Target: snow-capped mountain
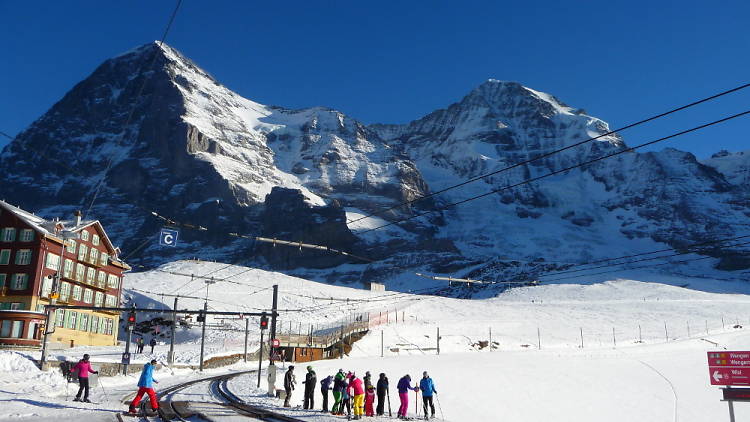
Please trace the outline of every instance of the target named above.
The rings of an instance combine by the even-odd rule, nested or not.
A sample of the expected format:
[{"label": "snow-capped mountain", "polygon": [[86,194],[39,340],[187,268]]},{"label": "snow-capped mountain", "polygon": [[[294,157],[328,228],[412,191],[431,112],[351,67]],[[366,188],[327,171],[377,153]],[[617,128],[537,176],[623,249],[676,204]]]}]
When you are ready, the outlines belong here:
[{"label": "snow-capped mountain", "polygon": [[[405,125],[366,125],[339,111],[321,107],[297,110],[259,104],[234,93],[171,47],[150,43],[107,61],[7,146],[0,156],[0,170],[5,176],[0,195],[24,208],[47,216],[66,215],[95,203],[89,214],[103,221],[113,239],[123,244],[123,258],[150,266],[166,259],[192,256],[230,261],[245,259],[332,280],[350,281],[384,277],[387,266],[346,266],[326,271],[348,261],[340,256],[261,245],[226,235],[231,232],[324,244],[410,267],[459,276],[505,277],[519,271],[591,260],[727,237],[750,232],[750,193],[740,158],[716,157],[701,163],[690,154],[673,149],[658,152],[626,154],[380,230],[364,233],[369,228],[564,168],[626,148],[624,140],[614,134],[445,193],[356,222],[350,221],[439,190],[448,186],[608,132],[608,124],[547,94],[510,82],[488,80],[456,103]],[[163,222],[150,216],[151,209],[179,221],[206,226],[209,231],[184,231],[178,249],[161,249],[151,240]],[[718,267],[729,269],[749,268],[750,259],[739,250],[710,249]]]}]

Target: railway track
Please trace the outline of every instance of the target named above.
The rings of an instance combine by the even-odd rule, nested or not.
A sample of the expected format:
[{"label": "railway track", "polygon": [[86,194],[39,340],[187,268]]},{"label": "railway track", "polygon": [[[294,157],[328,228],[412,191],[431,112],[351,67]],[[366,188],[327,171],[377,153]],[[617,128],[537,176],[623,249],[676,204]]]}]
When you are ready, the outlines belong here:
[{"label": "railway track", "polygon": [[[141,414],[137,417],[118,414],[117,419],[121,422],[130,422],[135,420],[151,422],[162,421],[181,421],[194,420],[198,418],[209,421],[230,415],[244,416],[250,420],[259,420],[267,422],[305,422],[300,419],[291,417],[251,405],[246,403],[229,389],[228,381],[235,377],[255,372],[256,371],[245,371],[236,373],[198,379],[175,385],[163,390],[158,394],[160,406],[157,414],[146,414],[147,400],[144,401],[141,407]],[[213,402],[197,401],[173,400],[181,391],[201,383],[208,383],[207,390],[217,401]],[[123,398],[123,403],[129,403],[135,394],[129,394]]]}]

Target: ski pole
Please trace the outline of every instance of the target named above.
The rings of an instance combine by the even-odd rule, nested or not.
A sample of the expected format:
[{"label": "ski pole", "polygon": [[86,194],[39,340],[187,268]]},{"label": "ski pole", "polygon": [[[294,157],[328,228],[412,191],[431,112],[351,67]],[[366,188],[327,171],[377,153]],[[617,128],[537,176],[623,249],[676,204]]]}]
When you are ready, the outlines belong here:
[{"label": "ski pole", "polygon": [[108,394],[107,395],[106,391],[103,386],[103,382],[99,379],[98,380],[100,387],[101,388],[106,400],[109,401]]},{"label": "ski pole", "polygon": [[441,405],[440,404],[439,396],[436,394],[434,395],[437,400],[439,411],[440,409],[441,417],[444,421],[445,420]]}]

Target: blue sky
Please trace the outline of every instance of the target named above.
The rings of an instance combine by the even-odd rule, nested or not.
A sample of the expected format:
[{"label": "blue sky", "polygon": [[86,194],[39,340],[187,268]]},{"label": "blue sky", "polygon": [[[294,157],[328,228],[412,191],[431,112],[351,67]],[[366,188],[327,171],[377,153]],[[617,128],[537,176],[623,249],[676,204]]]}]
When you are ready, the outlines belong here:
[{"label": "blue sky", "polygon": [[[329,1],[242,2],[185,0],[166,42],[184,53],[234,91],[255,101],[293,108],[323,105],[337,109],[365,122],[399,123],[409,121],[456,101],[488,78],[519,81],[527,86],[553,94],[570,105],[584,109],[617,127],[710,94],[750,81],[750,1],[585,1],[575,2],[427,1],[371,2]],[[175,2],[169,1],[95,2],[0,1],[0,44],[4,56],[0,68],[0,130],[15,136],[106,59],[134,47],[160,38]],[[622,135],[632,145],[750,108],[750,89],[716,102]],[[750,118],[744,118],[659,145],[688,150],[703,158],[720,149],[750,149]]]}]

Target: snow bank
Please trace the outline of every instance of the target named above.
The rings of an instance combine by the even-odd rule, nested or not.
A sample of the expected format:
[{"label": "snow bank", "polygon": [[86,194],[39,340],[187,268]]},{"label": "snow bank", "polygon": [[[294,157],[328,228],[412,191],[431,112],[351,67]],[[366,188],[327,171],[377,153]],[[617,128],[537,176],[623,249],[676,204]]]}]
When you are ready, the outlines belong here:
[{"label": "snow bank", "polygon": [[25,396],[30,395],[37,397],[55,397],[65,393],[66,381],[59,371],[54,371],[44,372],[39,370],[33,361],[21,353],[9,351],[0,351],[0,390],[11,393]]}]

